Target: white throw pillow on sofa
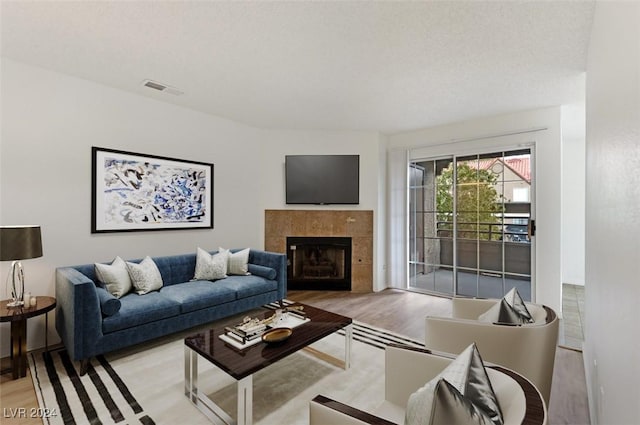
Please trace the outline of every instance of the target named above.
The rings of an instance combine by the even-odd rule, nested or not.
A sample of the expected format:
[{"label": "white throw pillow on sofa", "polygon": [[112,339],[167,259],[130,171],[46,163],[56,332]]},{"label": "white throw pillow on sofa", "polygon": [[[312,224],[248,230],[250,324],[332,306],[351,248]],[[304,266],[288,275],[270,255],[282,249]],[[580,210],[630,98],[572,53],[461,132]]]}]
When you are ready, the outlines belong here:
[{"label": "white throw pillow on sofa", "polygon": [[250,248],[248,248],[232,253],[231,251],[221,247],[219,247],[219,252],[226,252],[228,255],[228,262],[227,273],[233,275],[250,275],[250,272],[248,270],[248,263]]},{"label": "white throw pillow on sofa", "polygon": [[216,254],[212,255],[199,247],[197,249],[195,273],[194,274],[194,280],[215,280],[222,279],[227,277],[227,270],[228,254],[222,251]]},{"label": "white throw pillow on sofa", "polygon": [[126,264],[124,260],[118,256],[117,256],[110,265],[98,263],[95,263],[95,272],[98,280],[104,284],[106,290],[115,297],[120,298],[132,290],[132,284]]},{"label": "white throw pillow on sofa", "polygon": [[138,294],[141,295],[148,293],[152,291],[161,289],[163,285],[163,282],[161,274],[154,261],[147,255],[139,264],[128,262],[126,263],[133,286]]}]

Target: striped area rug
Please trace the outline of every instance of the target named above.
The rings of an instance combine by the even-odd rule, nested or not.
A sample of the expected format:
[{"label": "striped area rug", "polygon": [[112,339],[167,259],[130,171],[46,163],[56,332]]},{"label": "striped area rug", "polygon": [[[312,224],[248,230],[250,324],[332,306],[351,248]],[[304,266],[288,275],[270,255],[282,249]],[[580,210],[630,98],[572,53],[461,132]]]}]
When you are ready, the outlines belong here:
[{"label": "striped area rug", "polygon": [[[40,407],[48,416],[43,419],[46,424],[209,424],[208,419],[189,403],[184,394],[184,346],[182,337],[173,337],[141,348],[94,358],[87,374],[81,377],[64,349],[30,355],[30,367]],[[308,403],[315,395],[320,394],[346,402],[353,402],[365,409],[368,403],[373,407],[384,398],[384,347],[390,344],[400,344],[418,347],[424,347],[420,342],[368,324],[353,322],[352,367],[347,371],[334,367],[301,352],[290,356],[254,375],[254,421],[261,424],[308,424]],[[231,413],[234,411],[235,381],[202,359],[199,363],[199,387]],[[313,347],[339,357],[344,353],[344,330],[313,344]]]},{"label": "striped area rug", "polygon": [[30,366],[38,401],[46,423],[78,424],[131,423],[154,424],[154,420],[145,412],[118,373],[104,356],[98,356],[94,361],[98,363],[95,367],[91,365],[85,376],[79,376],[66,350],[60,349],[37,354],[31,354]]}]

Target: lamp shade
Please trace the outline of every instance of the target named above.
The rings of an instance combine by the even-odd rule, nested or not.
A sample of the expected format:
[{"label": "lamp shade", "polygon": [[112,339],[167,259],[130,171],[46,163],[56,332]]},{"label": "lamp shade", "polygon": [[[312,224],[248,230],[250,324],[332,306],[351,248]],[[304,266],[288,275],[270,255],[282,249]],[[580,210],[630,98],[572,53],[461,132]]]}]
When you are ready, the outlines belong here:
[{"label": "lamp shade", "polygon": [[0,261],[5,261],[22,260],[40,257],[42,256],[41,229],[40,226],[0,226]]}]

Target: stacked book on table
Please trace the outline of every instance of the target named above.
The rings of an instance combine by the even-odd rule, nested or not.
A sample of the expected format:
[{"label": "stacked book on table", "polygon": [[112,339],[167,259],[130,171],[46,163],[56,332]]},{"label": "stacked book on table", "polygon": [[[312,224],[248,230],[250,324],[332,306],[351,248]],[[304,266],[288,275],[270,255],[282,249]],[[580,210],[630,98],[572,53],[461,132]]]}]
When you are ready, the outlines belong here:
[{"label": "stacked book on table", "polygon": [[259,340],[264,332],[268,329],[268,325],[261,321],[253,324],[252,322],[231,327],[226,327],[225,329],[226,333],[225,334],[241,343],[243,345],[254,340]]}]

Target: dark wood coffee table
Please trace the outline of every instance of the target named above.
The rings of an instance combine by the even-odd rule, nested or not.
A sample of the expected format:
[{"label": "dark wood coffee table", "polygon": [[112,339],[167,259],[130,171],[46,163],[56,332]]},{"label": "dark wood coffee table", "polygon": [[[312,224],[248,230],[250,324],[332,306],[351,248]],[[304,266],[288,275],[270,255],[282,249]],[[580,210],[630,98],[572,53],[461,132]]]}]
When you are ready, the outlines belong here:
[{"label": "dark wood coffee table", "polygon": [[[221,419],[226,424],[252,425],[252,405],[253,391],[252,378],[254,373],[345,327],[345,361],[338,361],[343,368],[348,369],[350,365],[352,333],[352,319],[307,305],[303,305],[306,314],[310,321],[294,328],[293,333],[286,341],[273,345],[262,342],[241,350],[231,346],[218,337],[225,332],[224,327],[214,328],[185,338],[185,394],[196,407],[214,422],[219,423]],[[198,354],[237,380],[237,422],[203,393],[198,391]],[[336,358],[309,348],[311,353],[335,364]],[[263,319],[273,315],[274,311],[265,309]],[[297,303],[291,305],[302,305]]]}]

